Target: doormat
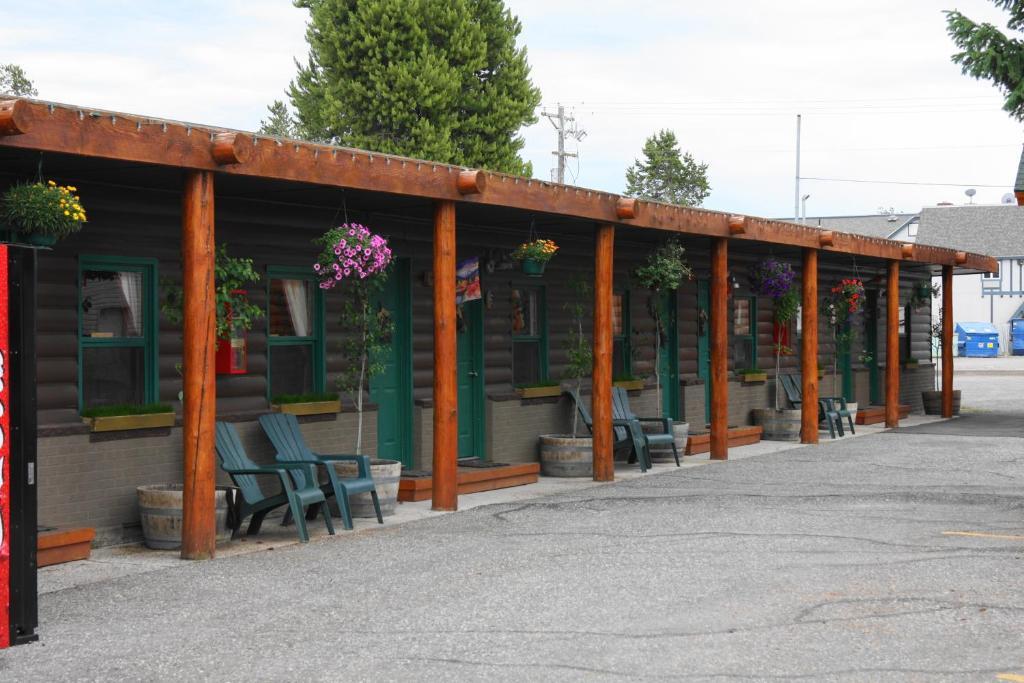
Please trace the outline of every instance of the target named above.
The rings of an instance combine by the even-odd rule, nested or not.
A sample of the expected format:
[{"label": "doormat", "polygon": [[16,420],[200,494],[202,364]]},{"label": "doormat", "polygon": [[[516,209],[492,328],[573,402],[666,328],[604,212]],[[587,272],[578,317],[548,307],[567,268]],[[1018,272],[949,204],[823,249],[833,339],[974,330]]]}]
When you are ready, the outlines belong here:
[{"label": "doormat", "polygon": [[474,468],[491,468],[508,467],[509,465],[505,463],[492,462],[488,461],[484,461],[477,458],[470,459],[459,460],[458,465],[459,467]]}]

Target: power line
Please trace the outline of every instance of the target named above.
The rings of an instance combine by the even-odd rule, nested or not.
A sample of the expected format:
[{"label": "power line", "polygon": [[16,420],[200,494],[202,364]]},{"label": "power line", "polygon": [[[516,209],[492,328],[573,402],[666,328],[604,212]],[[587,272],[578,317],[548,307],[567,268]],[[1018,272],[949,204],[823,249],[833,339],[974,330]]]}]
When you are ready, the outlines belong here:
[{"label": "power line", "polygon": [[871,184],[907,185],[916,186],[930,186],[988,188],[1006,188],[1009,184],[948,183],[923,182],[856,179],[830,178],[817,177],[801,177],[802,180],[807,180],[829,182],[837,182]]},{"label": "power line", "polygon": [[579,158],[577,153],[565,151],[565,141],[567,137],[580,141],[587,135],[586,131],[576,125],[575,117],[571,114],[566,115],[564,105],[558,104],[556,113],[552,113],[545,110],[540,114],[549,119],[558,134],[557,150],[551,153],[557,157],[557,166],[554,170],[555,180],[560,184],[564,184],[567,158]]}]

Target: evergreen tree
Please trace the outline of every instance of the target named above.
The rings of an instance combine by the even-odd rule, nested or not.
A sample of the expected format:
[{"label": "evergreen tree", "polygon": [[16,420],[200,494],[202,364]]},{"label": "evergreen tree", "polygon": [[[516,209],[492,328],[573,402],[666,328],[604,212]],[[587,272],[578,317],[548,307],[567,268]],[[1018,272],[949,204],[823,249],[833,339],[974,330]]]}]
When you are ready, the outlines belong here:
[{"label": "evergreen tree", "polygon": [[644,161],[638,159],[626,172],[627,185],[625,195],[685,206],[699,206],[710,193],[710,187],[706,175],[708,164],[697,163],[690,153],[682,154],[675,134],[669,130],[662,130],[647,139],[643,148]]},{"label": "evergreen tree", "polygon": [[15,64],[11,63],[9,64],[0,64],[0,93],[18,96],[31,97],[37,96],[38,92],[22,68]]},{"label": "evergreen tree", "polygon": [[261,120],[258,132],[265,135],[290,138],[302,138],[294,118],[283,101],[277,100],[268,106],[269,118]]},{"label": "evergreen tree", "polygon": [[522,25],[501,0],[296,0],[296,6],[310,10],[311,20],[306,34],[311,53],[288,90],[300,127],[309,136],[359,148],[528,176],[533,169],[518,156],[525,142],[517,133],[522,126],[535,122],[540,93],[531,83],[525,48],[515,46]]},{"label": "evergreen tree", "polygon": [[[953,55],[952,60],[961,66],[963,74],[979,79],[991,80],[1003,93],[1006,99],[1003,108],[1018,120],[1024,120],[1024,42],[1021,38],[1008,36],[990,23],[976,23],[958,11],[947,11],[947,32],[961,51]],[[995,5],[1009,13],[1007,25],[1010,30],[1024,32],[1024,0],[992,0]]]}]

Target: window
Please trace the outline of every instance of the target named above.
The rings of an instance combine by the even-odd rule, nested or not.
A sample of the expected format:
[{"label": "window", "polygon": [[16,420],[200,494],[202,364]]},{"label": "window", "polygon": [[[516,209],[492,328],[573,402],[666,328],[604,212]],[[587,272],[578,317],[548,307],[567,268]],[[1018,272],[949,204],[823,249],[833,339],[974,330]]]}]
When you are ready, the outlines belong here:
[{"label": "window", "polygon": [[324,310],[323,293],[313,276],[303,269],[270,267],[267,278],[267,306],[268,400],[283,394],[301,394],[324,391],[325,380],[324,339]]},{"label": "window", "polygon": [[613,377],[620,377],[631,376],[632,371],[631,328],[631,320],[629,304],[629,291],[613,294]]},{"label": "window", "polygon": [[756,297],[742,297],[736,296],[734,300],[733,337],[733,351],[734,367],[738,369],[757,368],[756,308]]},{"label": "window", "polygon": [[511,296],[512,312],[513,372],[513,383],[518,386],[538,383],[546,380],[548,372],[548,350],[547,327],[544,293],[543,287],[525,288],[513,289]]},{"label": "window", "polygon": [[78,359],[79,365],[79,410],[105,405],[153,403],[158,400],[157,334],[158,328],[156,289],[157,262],[153,259],[142,259],[82,256],[80,260],[78,273],[79,329]]}]

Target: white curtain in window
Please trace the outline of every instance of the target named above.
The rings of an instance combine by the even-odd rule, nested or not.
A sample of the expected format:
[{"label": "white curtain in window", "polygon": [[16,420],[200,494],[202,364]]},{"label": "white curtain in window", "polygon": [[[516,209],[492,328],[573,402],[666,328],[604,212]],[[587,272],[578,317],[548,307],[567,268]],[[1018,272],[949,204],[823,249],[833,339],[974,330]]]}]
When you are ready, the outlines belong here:
[{"label": "white curtain in window", "polygon": [[307,292],[308,281],[302,280],[282,280],[283,289],[288,307],[290,318],[295,336],[304,337],[311,336],[311,330]]},{"label": "white curtain in window", "polygon": [[142,273],[136,272],[119,272],[118,277],[121,290],[125,300],[124,315],[125,336],[142,336],[143,315],[142,310]]}]

